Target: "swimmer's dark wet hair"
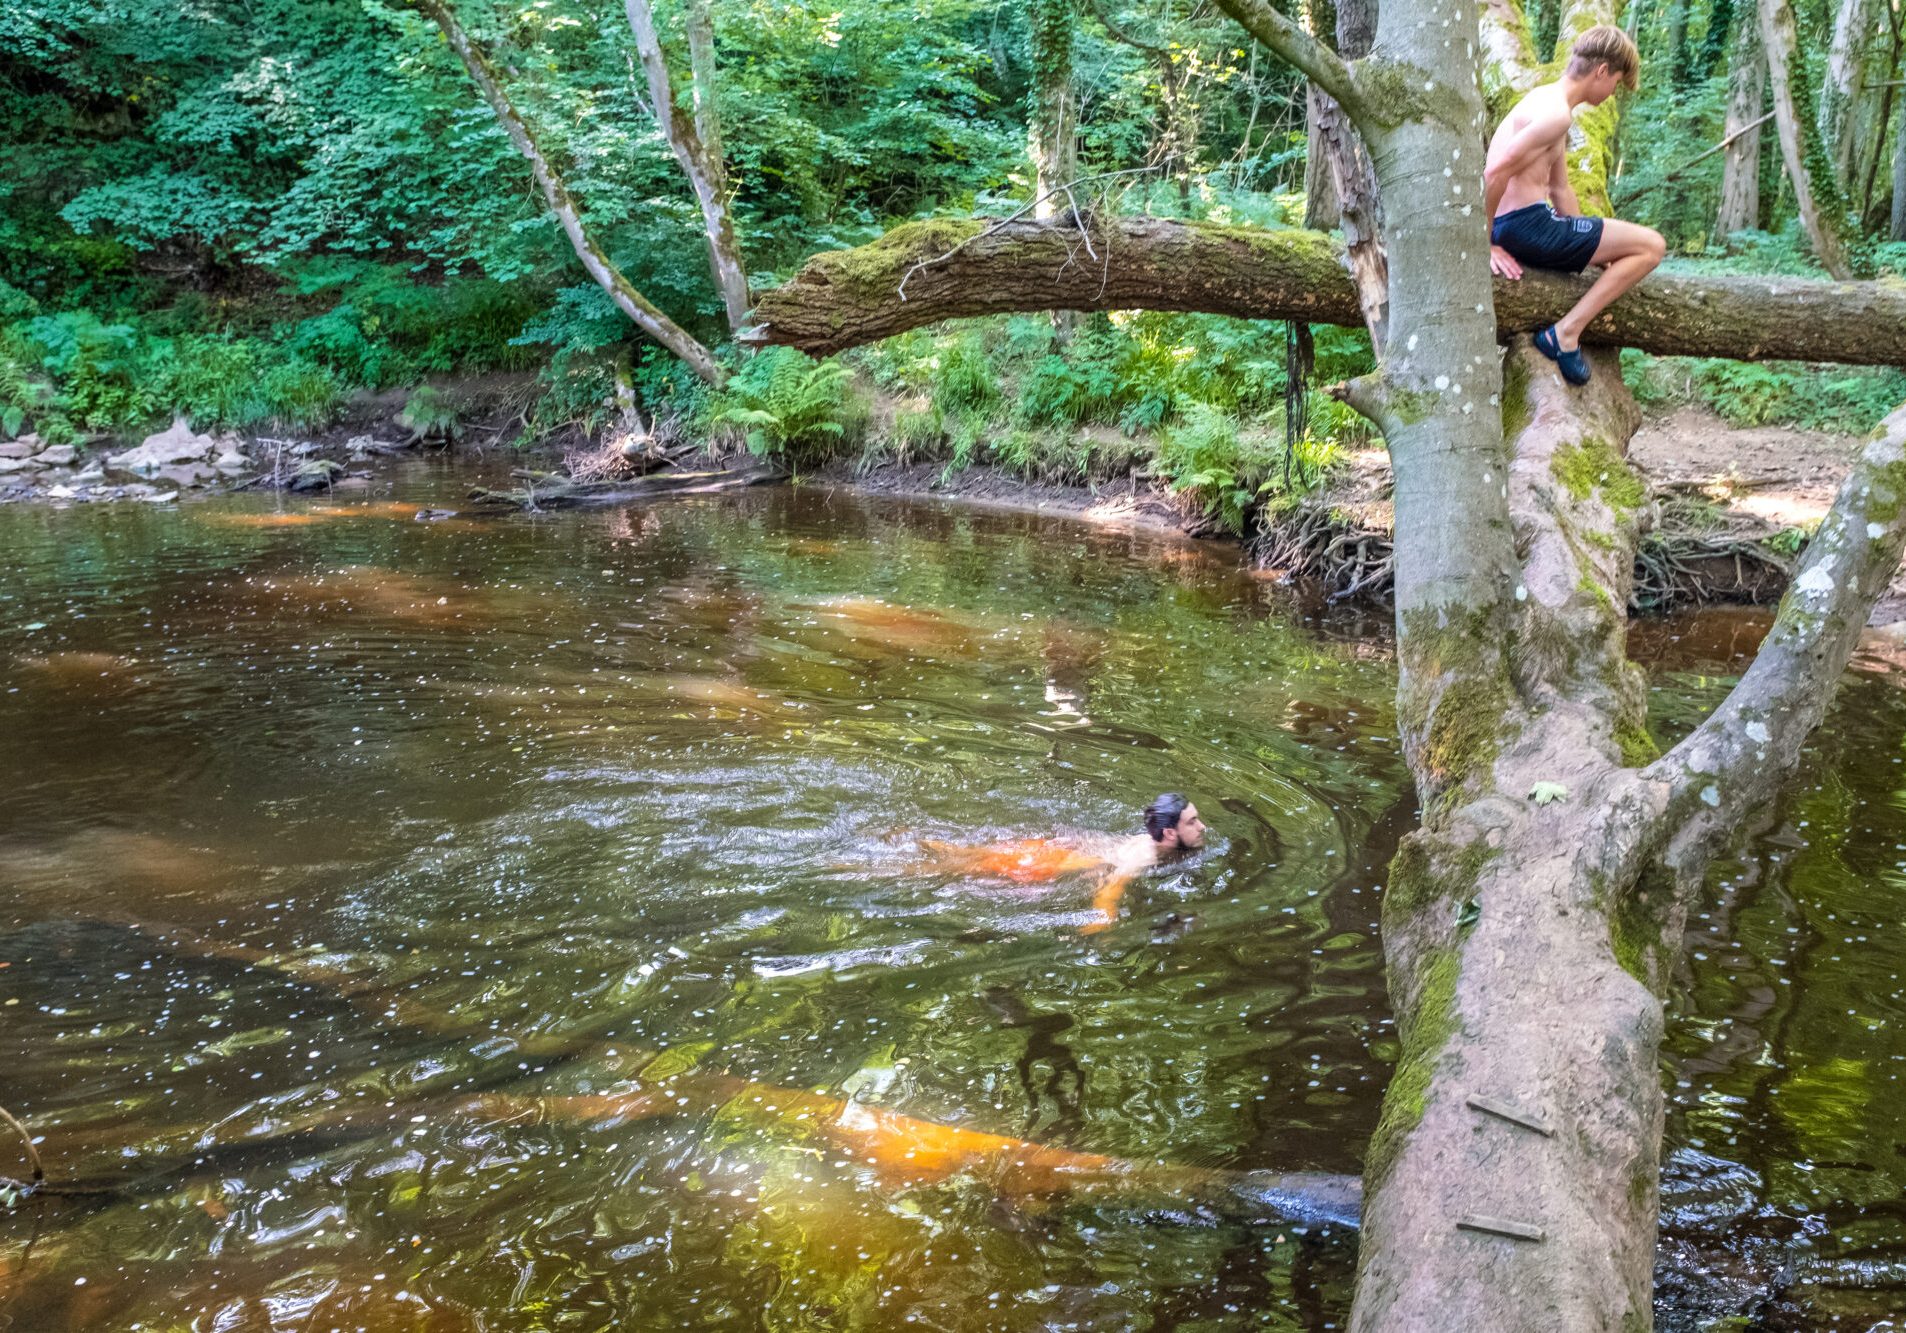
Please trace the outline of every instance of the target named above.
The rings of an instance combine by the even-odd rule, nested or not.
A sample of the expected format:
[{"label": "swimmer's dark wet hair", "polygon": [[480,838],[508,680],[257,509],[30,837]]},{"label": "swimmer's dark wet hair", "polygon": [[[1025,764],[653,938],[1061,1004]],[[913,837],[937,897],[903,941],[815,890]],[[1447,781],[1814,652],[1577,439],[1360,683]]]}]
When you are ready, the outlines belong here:
[{"label": "swimmer's dark wet hair", "polygon": [[1190,803],[1184,796],[1176,793],[1166,793],[1158,796],[1144,811],[1144,820],[1146,831],[1154,841],[1162,841],[1165,833],[1176,828],[1183,813]]}]

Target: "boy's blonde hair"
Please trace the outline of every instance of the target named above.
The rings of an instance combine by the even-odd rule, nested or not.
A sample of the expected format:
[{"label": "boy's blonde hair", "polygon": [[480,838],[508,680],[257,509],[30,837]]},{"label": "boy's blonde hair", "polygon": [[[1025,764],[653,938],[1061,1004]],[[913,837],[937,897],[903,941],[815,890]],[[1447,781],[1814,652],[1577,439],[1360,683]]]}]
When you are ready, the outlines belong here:
[{"label": "boy's blonde hair", "polygon": [[1623,85],[1632,91],[1638,87],[1639,55],[1635,42],[1621,28],[1611,25],[1598,25],[1583,32],[1573,45],[1566,73],[1577,78],[1590,74],[1597,65],[1605,65],[1621,77]]}]

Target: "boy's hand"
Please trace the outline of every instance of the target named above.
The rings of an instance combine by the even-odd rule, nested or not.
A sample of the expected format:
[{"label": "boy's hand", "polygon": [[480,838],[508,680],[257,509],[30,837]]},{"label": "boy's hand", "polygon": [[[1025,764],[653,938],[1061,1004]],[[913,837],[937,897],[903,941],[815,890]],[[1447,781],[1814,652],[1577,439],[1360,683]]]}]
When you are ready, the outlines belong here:
[{"label": "boy's hand", "polygon": [[1500,246],[1492,245],[1490,251],[1490,266],[1493,274],[1509,279],[1520,279],[1523,271],[1518,261]]}]

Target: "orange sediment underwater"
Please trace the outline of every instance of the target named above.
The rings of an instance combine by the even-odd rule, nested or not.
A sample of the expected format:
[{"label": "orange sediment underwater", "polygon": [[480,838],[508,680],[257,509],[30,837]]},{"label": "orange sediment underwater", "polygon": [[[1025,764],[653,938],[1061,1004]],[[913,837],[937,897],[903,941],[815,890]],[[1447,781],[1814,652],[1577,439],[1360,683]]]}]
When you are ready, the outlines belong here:
[{"label": "orange sediment underwater", "polygon": [[413,502],[376,501],[360,504],[326,504],[275,512],[207,512],[201,515],[202,521],[217,526],[246,529],[266,529],[305,526],[344,520],[371,519],[390,521],[412,521],[427,507]]},{"label": "orange sediment underwater", "polygon": [[[966,1175],[982,1181],[1004,1197],[1033,1199],[1092,1193],[1210,1203],[1354,1221],[1356,1183],[1339,1177],[1280,1176],[1130,1159],[1078,1151],[936,1122],[841,1097],[754,1082],[718,1070],[691,1068],[645,1082],[639,1075],[616,1091],[584,1094],[486,1093],[397,1101],[331,1103],[277,1122],[274,1134],[342,1125],[372,1128],[427,1119],[522,1124],[618,1122],[715,1113],[729,1107],[826,1142],[872,1172],[882,1187],[907,1188]],[[436,1034],[471,1030],[468,1024],[314,957],[281,955],[204,938],[182,928],[146,925],[138,928],[183,950],[263,966],[333,990],[371,1015]],[[218,1142],[257,1142],[260,1126],[235,1115],[213,1126],[134,1127],[143,1145],[169,1140],[197,1153]],[[600,1039],[525,1037],[523,1052],[597,1056],[610,1066],[650,1065],[654,1053],[609,1050]],[[67,1151],[77,1142],[110,1151],[116,1132],[103,1128],[59,1137]]]}]

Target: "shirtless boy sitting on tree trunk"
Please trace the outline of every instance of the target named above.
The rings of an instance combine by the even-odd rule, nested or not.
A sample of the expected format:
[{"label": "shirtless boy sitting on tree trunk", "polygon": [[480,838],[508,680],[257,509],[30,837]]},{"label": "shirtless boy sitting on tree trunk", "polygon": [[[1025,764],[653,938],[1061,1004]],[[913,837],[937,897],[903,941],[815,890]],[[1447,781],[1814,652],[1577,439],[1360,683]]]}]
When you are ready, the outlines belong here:
[{"label": "shirtless boy sitting on tree trunk", "polygon": [[1639,55],[1634,42],[1618,27],[1603,25],[1588,29],[1576,40],[1562,78],[1528,93],[1498,127],[1489,147],[1484,173],[1487,215],[1492,219],[1491,269],[1509,280],[1521,278],[1523,266],[1576,273],[1593,263],[1603,271],[1563,319],[1535,334],[1535,346],[1558,364],[1564,378],[1573,385],[1587,384],[1591,372],[1578,347],[1581,335],[1593,318],[1652,271],[1665,255],[1665,241],[1655,230],[1625,221],[1582,216],[1567,174],[1568,135],[1577,105],[1599,106],[1623,84],[1631,90],[1638,86]]}]

